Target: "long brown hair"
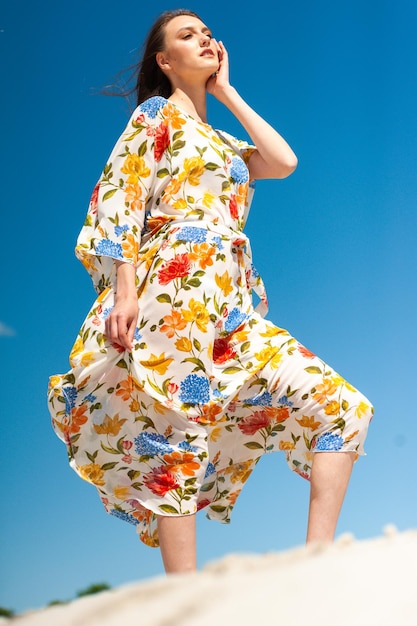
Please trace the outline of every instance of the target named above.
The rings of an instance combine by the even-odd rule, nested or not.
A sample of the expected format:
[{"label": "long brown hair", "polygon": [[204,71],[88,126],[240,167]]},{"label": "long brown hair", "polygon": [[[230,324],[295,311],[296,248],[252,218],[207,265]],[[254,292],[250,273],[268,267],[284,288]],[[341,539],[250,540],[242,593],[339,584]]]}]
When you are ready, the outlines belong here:
[{"label": "long brown hair", "polygon": [[168,98],[172,92],[172,88],[169,80],[162,71],[158,65],[156,59],[156,53],[164,50],[165,44],[165,26],[174,18],[178,16],[187,15],[201,19],[195,12],[185,9],[176,9],[163,12],[151,28],[144,45],[144,53],[141,62],[136,66],[137,70],[137,77],[135,91],[138,105],[151,96],[158,95]]},{"label": "long brown hair", "polygon": [[144,52],[140,61],[117,74],[116,79],[112,84],[100,90],[101,95],[125,97],[132,112],[131,96],[135,95],[136,106],[152,96],[158,95],[168,98],[173,91],[169,80],[162,71],[157,63],[156,58],[157,53],[165,49],[165,27],[172,19],[178,16],[187,15],[201,19],[195,12],[185,9],[167,10],[160,15],[151,28],[143,45]]}]

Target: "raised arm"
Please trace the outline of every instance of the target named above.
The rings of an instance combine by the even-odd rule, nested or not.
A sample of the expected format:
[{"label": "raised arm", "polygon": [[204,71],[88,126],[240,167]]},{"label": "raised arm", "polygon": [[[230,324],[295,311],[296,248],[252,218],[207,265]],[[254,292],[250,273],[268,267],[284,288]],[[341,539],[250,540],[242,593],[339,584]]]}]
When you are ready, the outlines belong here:
[{"label": "raised arm", "polygon": [[238,93],[235,88],[230,85],[229,76],[228,54],[223,44],[218,42],[220,66],[216,75],[211,77],[207,84],[207,90],[231,111],[246,130],[257,149],[251,156],[248,165],[251,179],[284,178],[290,175],[295,169],[297,165],[297,158],[292,149],[279,133],[249,106]]}]

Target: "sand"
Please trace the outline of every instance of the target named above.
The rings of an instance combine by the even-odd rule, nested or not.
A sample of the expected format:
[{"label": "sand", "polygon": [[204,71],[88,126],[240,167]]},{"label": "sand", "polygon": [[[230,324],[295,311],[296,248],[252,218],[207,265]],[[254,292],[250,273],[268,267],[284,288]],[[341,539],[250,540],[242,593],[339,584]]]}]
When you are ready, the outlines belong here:
[{"label": "sand", "polygon": [[359,542],[349,535],[343,535],[332,545],[303,546],[282,552],[257,555],[233,554],[209,564],[196,574],[163,576],[129,584],[94,595],[77,599],[70,603],[29,612],[4,622],[14,626],[254,626],[269,625],[301,626],[305,625],[360,626],[417,626],[417,529],[398,533],[394,527],[386,527],[383,536]]}]

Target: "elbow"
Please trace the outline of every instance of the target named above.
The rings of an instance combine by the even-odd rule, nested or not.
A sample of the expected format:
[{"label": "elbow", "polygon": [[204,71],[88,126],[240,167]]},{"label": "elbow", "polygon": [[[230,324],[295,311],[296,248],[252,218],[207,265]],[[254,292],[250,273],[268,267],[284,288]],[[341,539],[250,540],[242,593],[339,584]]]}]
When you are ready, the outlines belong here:
[{"label": "elbow", "polygon": [[281,163],[279,173],[277,177],[280,178],[286,178],[292,174],[295,170],[296,169],[298,164],[298,160],[295,154],[292,155],[292,156],[288,158],[285,162]]}]

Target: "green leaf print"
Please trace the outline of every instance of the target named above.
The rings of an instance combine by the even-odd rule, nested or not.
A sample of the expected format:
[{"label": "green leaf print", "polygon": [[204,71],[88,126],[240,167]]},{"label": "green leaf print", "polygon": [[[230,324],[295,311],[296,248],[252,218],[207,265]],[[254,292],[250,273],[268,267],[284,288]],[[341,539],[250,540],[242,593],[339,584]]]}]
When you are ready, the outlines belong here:
[{"label": "green leaf print", "polygon": [[253,441],[243,444],[246,445],[244,446],[250,449],[259,449],[263,450],[263,446],[260,443]]},{"label": "green leaf print", "polygon": [[164,293],[156,296],[156,300],[159,302],[163,303],[164,302],[172,304],[171,303],[171,298],[168,293]]},{"label": "green leaf print", "polygon": [[102,470],[107,470],[112,469],[118,465],[118,462],[110,462],[103,464],[101,467]]},{"label": "green leaf print", "polygon": [[166,513],[177,514],[181,513],[180,512],[179,510],[172,506],[167,504],[164,504],[157,507],[161,510]]},{"label": "green leaf print", "polygon": [[231,366],[224,369],[223,372],[225,374],[229,374],[229,375],[241,372],[242,370],[243,369],[235,366]]},{"label": "green leaf print", "polygon": [[322,372],[322,370],[317,366],[309,366],[303,369],[308,373],[313,374],[321,374]]},{"label": "green leaf print", "polygon": [[111,198],[118,190],[118,188],[113,188],[115,189],[108,190],[103,196],[102,200],[105,201]]}]

